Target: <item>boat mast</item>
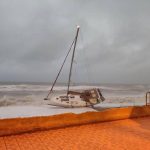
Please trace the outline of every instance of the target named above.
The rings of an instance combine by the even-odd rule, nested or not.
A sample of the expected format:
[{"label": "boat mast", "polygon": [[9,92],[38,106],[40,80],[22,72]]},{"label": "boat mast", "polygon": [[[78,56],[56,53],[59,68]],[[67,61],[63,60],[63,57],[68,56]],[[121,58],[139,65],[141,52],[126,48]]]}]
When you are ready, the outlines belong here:
[{"label": "boat mast", "polygon": [[74,46],[73,51],[71,62],[69,75],[68,84],[67,95],[68,97],[70,84],[72,72],[73,63],[75,52],[77,40],[80,27],[81,26],[77,26],[77,30],[75,38]]}]

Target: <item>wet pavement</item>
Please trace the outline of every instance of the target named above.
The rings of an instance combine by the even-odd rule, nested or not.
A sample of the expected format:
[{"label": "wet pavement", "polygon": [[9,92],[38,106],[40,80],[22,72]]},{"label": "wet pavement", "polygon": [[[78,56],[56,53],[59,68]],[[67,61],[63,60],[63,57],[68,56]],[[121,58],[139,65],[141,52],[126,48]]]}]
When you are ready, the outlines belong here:
[{"label": "wet pavement", "polygon": [[149,150],[150,148],[150,117],[142,117],[144,118],[130,119],[108,122],[93,124],[84,125],[65,128],[45,131],[42,131],[33,133],[29,133],[17,135],[7,136],[0,137],[0,150]]}]

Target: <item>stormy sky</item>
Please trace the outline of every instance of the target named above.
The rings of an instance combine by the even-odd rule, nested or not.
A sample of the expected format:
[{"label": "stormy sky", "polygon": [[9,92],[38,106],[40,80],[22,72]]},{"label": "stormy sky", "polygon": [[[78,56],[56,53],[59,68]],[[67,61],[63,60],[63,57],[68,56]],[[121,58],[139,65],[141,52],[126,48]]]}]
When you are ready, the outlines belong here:
[{"label": "stormy sky", "polygon": [[[150,0],[0,0],[0,81],[23,81],[46,82],[52,82],[56,75],[74,37],[76,32],[76,25],[80,25],[81,29],[79,35],[73,70],[72,82],[116,83],[145,83],[150,84],[150,4]],[[69,68],[71,55],[70,54],[59,80],[61,82],[66,82],[68,78]]]}]

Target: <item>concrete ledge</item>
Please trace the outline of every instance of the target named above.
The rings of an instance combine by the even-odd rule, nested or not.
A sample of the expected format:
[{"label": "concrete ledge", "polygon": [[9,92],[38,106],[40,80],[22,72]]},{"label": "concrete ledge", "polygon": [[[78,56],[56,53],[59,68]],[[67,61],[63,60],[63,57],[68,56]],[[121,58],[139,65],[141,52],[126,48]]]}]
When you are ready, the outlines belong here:
[{"label": "concrete ledge", "polygon": [[8,135],[17,134],[42,130],[54,129],[59,128],[71,126],[76,125],[86,124],[90,123],[94,123],[110,121],[125,119],[131,118],[142,117],[150,116],[150,106],[142,106],[140,107],[136,107],[118,108],[114,108],[106,110],[99,112],[89,112],[78,114],[69,113],[57,115],[40,117],[19,118],[5,119],[0,119],[0,136]]}]

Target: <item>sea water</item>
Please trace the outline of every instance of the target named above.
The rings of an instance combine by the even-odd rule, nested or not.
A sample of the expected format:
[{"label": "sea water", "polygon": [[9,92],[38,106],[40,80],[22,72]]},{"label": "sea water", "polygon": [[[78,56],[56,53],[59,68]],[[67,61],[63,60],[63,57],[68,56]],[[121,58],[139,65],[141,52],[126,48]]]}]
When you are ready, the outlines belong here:
[{"label": "sea water", "polygon": [[[47,83],[34,83],[20,82],[16,83],[8,82],[1,82],[0,85],[0,107],[4,106],[17,105],[31,105],[36,105],[40,106],[42,105],[46,105],[47,103],[44,99],[47,95],[51,87],[52,86]],[[77,84],[79,85],[71,86],[70,89],[75,90],[82,91],[83,89],[100,88],[101,91],[103,95],[106,99],[103,103],[103,105],[112,105],[112,106],[117,103],[124,105],[129,102],[132,105],[140,105],[145,104],[145,93],[150,90],[150,85],[140,84]],[[64,84],[60,84],[55,86],[54,91],[52,95],[54,95],[66,93],[67,88]]]}]

